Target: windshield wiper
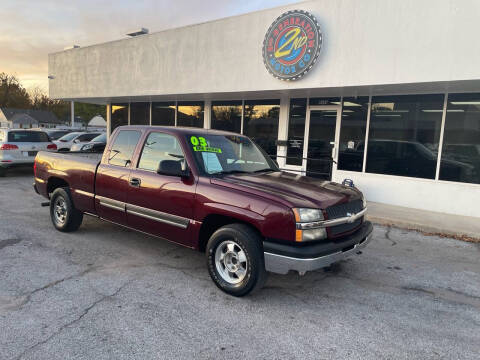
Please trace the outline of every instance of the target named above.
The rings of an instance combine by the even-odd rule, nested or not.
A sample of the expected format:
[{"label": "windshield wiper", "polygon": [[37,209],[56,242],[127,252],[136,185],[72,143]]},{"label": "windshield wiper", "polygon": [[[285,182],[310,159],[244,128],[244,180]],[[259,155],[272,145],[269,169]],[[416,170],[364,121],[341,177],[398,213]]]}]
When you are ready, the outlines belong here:
[{"label": "windshield wiper", "polygon": [[277,170],[275,170],[270,168],[263,168],[265,169],[261,169],[253,171],[253,173],[269,172],[273,172]]},{"label": "windshield wiper", "polygon": [[249,173],[251,172],[240,170],[231,170],[227,171],[223,171],[214,173],[211,175],[223,175],[238,174],[242,174]]}]

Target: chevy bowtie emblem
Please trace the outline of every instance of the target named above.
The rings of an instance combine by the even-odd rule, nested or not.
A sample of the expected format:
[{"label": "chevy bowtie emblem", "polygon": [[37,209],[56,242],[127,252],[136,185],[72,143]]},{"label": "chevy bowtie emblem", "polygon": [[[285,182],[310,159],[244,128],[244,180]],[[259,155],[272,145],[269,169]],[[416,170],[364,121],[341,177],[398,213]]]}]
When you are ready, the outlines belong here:
[{"label": "chevy bowtie emblem", "polygon": [[355,220],[354,215],[355,215],[357,214],[353,214],[349,212],[347,212],[346,215],[346,217],[348,217],[347,223],[353,223]]}]

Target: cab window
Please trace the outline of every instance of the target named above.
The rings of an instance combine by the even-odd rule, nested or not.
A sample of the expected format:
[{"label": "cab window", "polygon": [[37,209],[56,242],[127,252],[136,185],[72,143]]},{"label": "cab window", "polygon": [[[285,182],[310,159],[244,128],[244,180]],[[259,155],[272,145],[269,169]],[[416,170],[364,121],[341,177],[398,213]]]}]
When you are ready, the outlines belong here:
[{"label": "cab window", "polygon": [[109,153],[108,164],[125,167],[130,164],[134,151],[142,133],[138,131],[126,130],[122,130],[116,137],[112,145],[111,149]]},{"label": "cab window", "polygon": [[185,159],[179,143],[175,136],[158,132],[151,132],[148,136],[145,142],[138,165],[139,169],[157,172],[159,168],[160,163],[165,160],[171,160],[180,162],[184,170],[185,166]]}]

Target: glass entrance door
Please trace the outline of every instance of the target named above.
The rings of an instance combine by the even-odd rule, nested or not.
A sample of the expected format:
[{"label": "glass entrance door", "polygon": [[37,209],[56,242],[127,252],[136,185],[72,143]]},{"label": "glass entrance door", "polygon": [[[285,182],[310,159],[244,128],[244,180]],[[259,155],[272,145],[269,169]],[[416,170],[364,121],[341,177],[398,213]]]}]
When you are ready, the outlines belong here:
[{"label": "glass entrance door", "polygon": [[340,120],[340,106],[310,106],[309,112],[307,118],[306,134],[305,138],[308,139],[305,145],[304,152],[304,158],[303,167],[306,175],[327,180],[331,180],[332,174],[336,169],[337,151],[336,152],[338,141],[337,124]]}]

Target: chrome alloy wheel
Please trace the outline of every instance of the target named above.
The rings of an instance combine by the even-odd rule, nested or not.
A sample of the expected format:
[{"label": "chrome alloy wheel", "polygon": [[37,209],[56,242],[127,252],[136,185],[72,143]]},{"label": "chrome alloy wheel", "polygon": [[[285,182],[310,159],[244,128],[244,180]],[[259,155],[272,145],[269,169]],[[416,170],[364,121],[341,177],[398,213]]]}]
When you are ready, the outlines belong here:
[{"label": "chrome alloy wheel", "polygon": [[63,225],[66,221],[67,211],[67,206],[64,198],[60,196],[55,200],[54,207],[54,216],[55,220],[59,225]]},{"label": "chrome alloy wheel", "polygon": [[248,265],[246,256],[244,250],[235,242],[231,240],[227,240],[222,242],[217,248],[215,254],[215,262],[216,268],[223,280],[233,285],[242,282],[247,273]]}]

